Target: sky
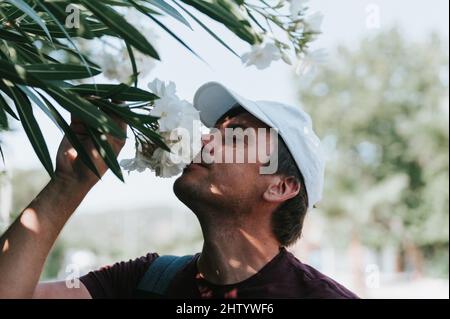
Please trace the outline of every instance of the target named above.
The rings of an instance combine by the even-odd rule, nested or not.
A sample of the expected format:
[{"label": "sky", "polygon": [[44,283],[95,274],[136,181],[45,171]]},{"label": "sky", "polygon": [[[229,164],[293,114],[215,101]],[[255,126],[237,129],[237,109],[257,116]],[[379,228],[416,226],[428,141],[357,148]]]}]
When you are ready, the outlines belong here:
[{"label": "sky", "polygon": [[[278,61],[269,68],[263,71],[243,66],[238,58],[225,49],[205,32],[196,27],[193,32],[175,23],[169,23],[172,29],[206,60],[208,64],[202,62],[164,33],[159,32],[158,47],[162,60],[146,78],[141,80],[141,86],[146,89],[146,84],[155,78],[176,83],[179,96],[191,101],[197,89],[207,81],[219,81],[247,98],[273,100],[297,105],[295,85],[301,78],[294,76],[292,67]],[[310,0],[309,4],[312,12],[321,11],[324,15],[323,33],[312,47],[326,49],[330,56],[337,45],[355,45],[361,38],[374,35],[381,30],[393,26],[399,26],[409,39],[416,41],[424,39],[432,30],[449,39],[449,2],[445,0],[397,0],[393,1],[385,0],[374,1],[358,0]],[[126,184],[122,183],[109,172],[89,194],[79,208],[80,212],[89,213],[134,207],[165,205],[182,208],[183,206],[176,198],[172,191],[173,179],[160,179],[148,171],[144,173],[132,173],[126,177]],[[24,169],[35,168],[42,169],[41,165],[34,153],[24,133],[20,130],[6,133],[1,136],[5,154],[7,171],[16,168]],[[47,139],[52,158],[54,158],[62,135],[44,115],[36,111],[37,116],[43,132]],[[249,46],[217,24],[213,23],[214,29],[240,54],[249,50]],[[118,159],[134,157],[134,143],[129,141]]]}]

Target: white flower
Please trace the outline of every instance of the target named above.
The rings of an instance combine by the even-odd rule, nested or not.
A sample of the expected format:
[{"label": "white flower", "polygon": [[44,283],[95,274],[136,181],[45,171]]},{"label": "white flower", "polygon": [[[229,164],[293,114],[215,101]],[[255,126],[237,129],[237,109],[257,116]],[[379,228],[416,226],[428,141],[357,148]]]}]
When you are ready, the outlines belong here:
[{"label": "white flower", "polygon": [[301,75],[312,75],[315,73],[317,65],[325,62],[327,57],[326,49],[316,49],[316,50],[302,54],[299,59],[296,69],[296,74]]},{"label": "white flower", "polygon": [[283,51],[281,54],[282,54],[281,57],[284,62],[289,65],[292,65],[292,61],[288,54],[287,53]]},{"label": "white flower", "polygon": [[164,143],[170,148],[169,152],[149,142],[139,141],[135,158],[121,161],[121,166],[125,169],[131,171],[136,170],[141,172],[148,168],[156,173],[157,176],[164,177],[171,177],[179,174],[190,163],[200,150],[201,146],[201,130],[199,112],[194,108],[192,104],[185,100],[180,100],[176,93],[176,88],[173,82],[167,84],[159,80],[156,80],[148,85],[149,89],[161,98],[155,101],[154,108],[150,111],[150,115],[159,117],[158,123],[159,125],[158,132],[162,138]]},{"label": "white flower", "polygon": [[148,84],[149,89],[155,94],[161,98],[155,100],[154,108],[150,111],[150,115],[161,118],[158,120],[160,132],[168,132],[173,130],[178,127],[183,127],[187,129],[192,129],[194,120],[200,121],[199,112],[194,108],[192,104],[184,100],[180,100],[176,94],[176,86],[172,81],[167,85],[163,82],[159,80],[156,80]]},{"label": "white flower", "polygon": [[137,147],[136,152],[135,158],[131,159],[125,159],[120,162],[120,165],[126,170],[130,172],[133,171],[143,172],[146,168],[151,168],[152,163],[151,163],[150,159],[145,156],[142,151],[142,145],[139,144]]},{"label": "white flower", "polygon": [[304,31],[307,32],[315,33],[319,33],[321,32],[321,28],[324,17],[322,13],[318,12],[317,12],[305,18],[304,24]]},{"label": "white flower", "polygon": [[155,172],[157,176],[167,178],[175,176],[181,173],[186,165],[182,160],[177,163],[174,162],[173,159],[175,155],[164,150],[158,147],[155,151],[152,157],[152,161],[154,164],[152,168]]},{"label": "white flower", "polygon": [[164,132],[170,131],[176,128],[179,124],[181,116],[182,106],[182,102],[176,95],[176,87],[174,83],[170,82],[166,86],[166,83],[157,79],[152,82],[148,84],[148,88],[155,94],[160,98],[154,101],[154,108],[150,111],[150,115],[161,118],[158,120],[159,126],[159,131]]},{"label": "white flower", "polygon": [[159,130],[162,132],[167,132],[172,130],[178,127],[180,121],[181,113],[181,108],[180,106],[181,102],[177,99],[168,97],[164,97],[155,101],[155,106],[150,112],[151,116],[159,117],[158,123],[159,125]]},{"label": "white flower", "polygon": [[199,111],[193,107],[193,105],[187,101],[181,101],[181,110],[179,126],[180,127],[190,130],[193,129],[196,124],[200,123],[200,118]]},{"label": "white flower", "polygon": [[176,97],[176,87],[175,83],[171,81],[166,85],[166,83],[158,79],[156,79],[150,83],[149,82],[148,87],[151,91],[153,93],[159,97],[161,98],[168,97]]},{"label": "white flower", "polygon": [[241,58],[242,62],[248,66],[254,65],[261,70],[269,67],[272,61],[279,60],[281,57],[280,49],[273,43],[269,42],[264,46],[257,44],[253,46],[250,52],[244,54]]},{"label": "white flower", "polygon": [[298,17],[299,13],[303,10],[306,4],[309,0],[289,0],[291,17],[294,20]]}]

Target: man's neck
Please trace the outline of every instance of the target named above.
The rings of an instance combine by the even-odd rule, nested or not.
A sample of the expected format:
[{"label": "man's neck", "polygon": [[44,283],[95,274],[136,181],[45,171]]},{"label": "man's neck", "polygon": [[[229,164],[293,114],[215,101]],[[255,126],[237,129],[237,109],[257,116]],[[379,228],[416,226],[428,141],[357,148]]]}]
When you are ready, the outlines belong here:
[{"label": "man's neck", "polygon": [[239,227],[234,226],[226,227],[222,224],[219,229],[214,230],[210,226],[207,232],[204,231],[204,244],[202,252],[197,264],[198,270],[201,276],[212,283],[221,285],[238,283],[250,277],[255,274],[276,256],[280,250],[279,244],[273,236],[260,232],[256,232],[254,227]]}]

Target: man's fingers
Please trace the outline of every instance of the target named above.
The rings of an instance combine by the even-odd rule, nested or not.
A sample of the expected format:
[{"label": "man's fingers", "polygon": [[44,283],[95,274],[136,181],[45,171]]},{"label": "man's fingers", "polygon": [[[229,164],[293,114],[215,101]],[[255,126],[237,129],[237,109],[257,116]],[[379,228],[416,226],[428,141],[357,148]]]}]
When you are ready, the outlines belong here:
[{"label": "man's fingers", "polygon": [[80,135],[88,135],[86,131],[86,127],[85,125],[80,119],[76,117],[72,114],[71,116],[71,120],[70,127],[75,134]]}]

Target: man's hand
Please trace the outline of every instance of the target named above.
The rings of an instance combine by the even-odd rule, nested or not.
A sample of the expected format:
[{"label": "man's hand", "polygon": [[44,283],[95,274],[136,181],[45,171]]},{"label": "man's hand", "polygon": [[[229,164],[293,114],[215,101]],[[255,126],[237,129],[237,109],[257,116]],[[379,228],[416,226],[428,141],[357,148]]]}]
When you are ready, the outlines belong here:
[{"label": "man's hand", "polygon": [[[78,183],[82,186],[89,188],[93,186],[98,181],[98,177],[82,162],[77,153],[67,138],[68,137],[64,137],[59,147],[56,160],[56,169],[55,173],[57,179]],[[94,163],[100,176],[104,175],[108,168],[96,148],[93,142],[87,133],[85,125],[79,120],[73,117],[70,126],[82,144]],[[125,144],[125,139],[120,139],[110,135],[107,135],[107,139],[116,155],[117,156]],[[126,132],[126,124],[114,115],[109,115],[123,131]]]},{"label": "man's hand", "polygon": [[[98,177],[85,166],[66,137],[64,137],[59,147],[57,156],[55,176],[33,201],[28,206],[5,233],[0,238],[0,298],[29,298],[33,297],[54,298],[89,298],[89,294],[84,286],[77,290],[67,289],[64,282],[55,284],[42,284],[38,286],[38,281],[48,254],[62,228],[89,191],[98,182]],[[87,136],[85,126],[76,119],[72,119],[71,127],[90,156],[101,176],[106,172],[107,166],[96,149],[91,139]],[[117,156],[126,141],[111,136],[106,137]],[[125,123],[111,116],[125,132],[126,128]]]}]

